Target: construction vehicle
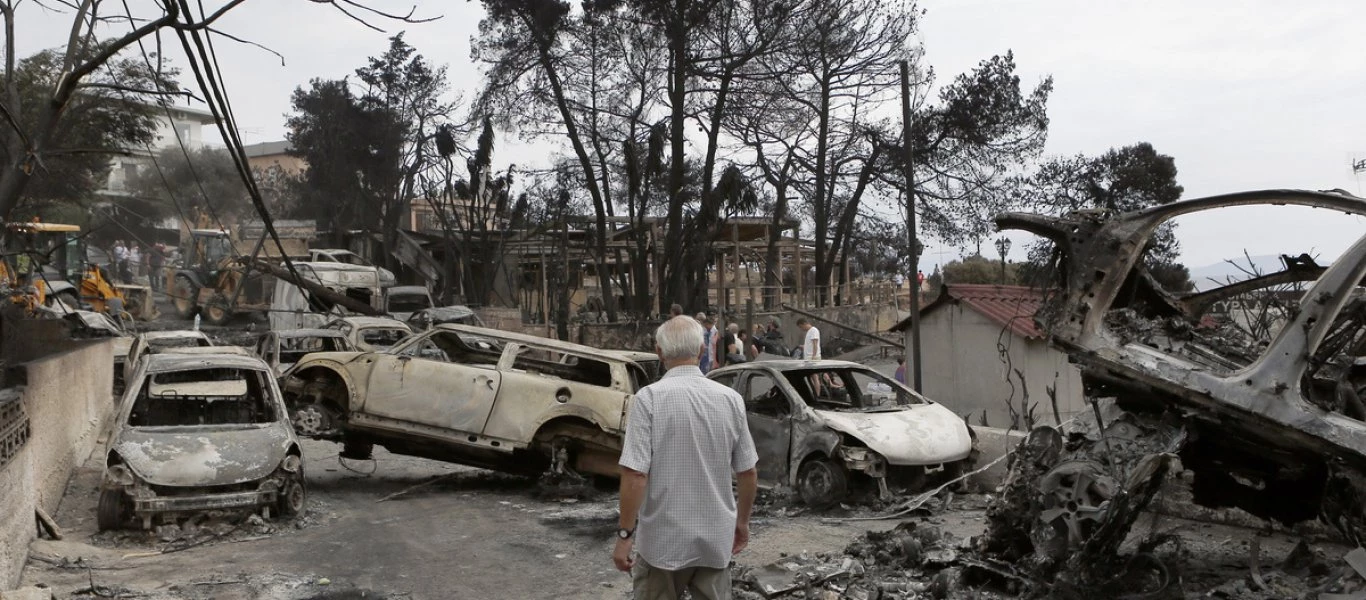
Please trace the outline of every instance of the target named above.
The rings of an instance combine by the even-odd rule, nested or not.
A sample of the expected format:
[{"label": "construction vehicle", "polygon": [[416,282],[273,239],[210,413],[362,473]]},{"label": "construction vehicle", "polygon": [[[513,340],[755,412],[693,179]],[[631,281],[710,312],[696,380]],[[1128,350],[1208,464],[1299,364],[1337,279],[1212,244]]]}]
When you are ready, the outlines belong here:
[{"label": "construction vehicle", "polygon": [[157,315],[150,288],[146,286],[114,283],[103,269],[89,260],[85,243],[77,225],[34,222],[5,224],[4,260],[0,262],[0,284],[8,288],[12,301],[30,306],[55,306],[59,303],[73,309],[86,309],[106,314],[118,320],[127,318],[154,319]]},{"label": "construction vehicle", "polygon": [[[292,285],[312,285],[321,288],[308,293],[312,299],[323,288],[370,307],[378,300],[379,274],[375,268],[342,263],[293,262],[303,282],[293,281],[293,275],[278,266],[283,258],[277,246],[266,239],[264,230],[254,241],[244,243],[224,229],[191,229],[184,245],[181,265],[175,272],[171,286],[171,294],[178,314],[184,319],[199,314],[211,325],[224,325],[238,312],[271,312],[278,278]],[[306,239],[298,237],[282,237],[286,256],[308,256]],[[331,306],[337,302],[316,298],[311,301],[318,306]]]},{"label": "construction vehicle", "polygon": [[233,239],[228,231],[216,229],[191,229],[186,243],[182,243],[182,261],[175,273],[171,287],[171,296],[180,318],[190,318],[198,312],[209,324],[220,325],[227,323],[235,312],[254,309],[263,310],[268,309],[266,291],[259,272],[249,275],[241,262]]}]

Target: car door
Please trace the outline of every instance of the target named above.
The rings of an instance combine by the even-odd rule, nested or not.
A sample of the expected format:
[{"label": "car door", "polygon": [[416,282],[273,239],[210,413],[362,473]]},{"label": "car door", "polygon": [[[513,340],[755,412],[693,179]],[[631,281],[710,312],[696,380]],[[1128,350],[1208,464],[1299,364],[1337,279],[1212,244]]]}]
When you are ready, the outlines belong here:
[{"label": "car door", "polygon": [[471,364],[454,360],[462,344],[458,332],[435,331],[411,341],[394,353],[372,353],[363,358],[373,363],[368,385],[359,409],[361,413],[438,429],[438,435],[464,438],[482,431],[492,409],[501,379],[494,356],[493,364]]},{"label": "car door", "polygon": [[611,431],[620,431],[623,408],[630,397],[629,376],[621,364],[592,357],[524,344],[508,344],[500,369],[504,377],[495,408],[484,431],[485,436],[529,444],[546,415],[568,404],[567,414],[593,414],[597,422]]},{"label": "car door", "polygon": [[792,431],[792,403],[774,377],[765,371],[750,372],[744,376],[740,392],[745,401],[748,426],[758,454],[757,470],[760,480],[767,482],[784,483],[788,480]]}]

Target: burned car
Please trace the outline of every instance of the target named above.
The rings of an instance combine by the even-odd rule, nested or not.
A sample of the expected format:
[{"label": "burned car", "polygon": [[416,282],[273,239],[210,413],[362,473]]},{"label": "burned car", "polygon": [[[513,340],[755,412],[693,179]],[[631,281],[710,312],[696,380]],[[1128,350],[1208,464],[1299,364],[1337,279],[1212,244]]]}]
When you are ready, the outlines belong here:
[{"label": "burned car", "polygon": [[758,473],[762,483],[793,486],[806,504],[824,507],[844,499],[853,484],[868,483],[883,497],[893,488],[920,489],[931,476],[955,477],[967,465],[973,452],[972,432],[963,420],[947,408],[929,400],[892,379],[860,364],[841,361],[772,360],[737,364],[712,371],[707,376],[736,390],[745,400],[749,428],[759,454]]},{"label": "burned car", "polygon": [[215,344],[206,334],[200,331],[184,330],[172,330],[168,331],[148,331],[134,337],[128,348],[123,365],[122,379],[125,383],[131,380],[145,356],[168,348],[187,347],[211,347]]},{"label": "burned car", "polygon": [[449,306],[435,307],[422,309],[412,313],[405,321],[414,331],[424,331],[434,326],[447,323],[481,326],[486,326],[474,311],[466,306],[460,305],[453,305]]},{"label": "burned car", "polygon": [[[1162,288],[1145,267],[1144,252],[1158,229],[1179,215],[1249,205],[1304,206],[1366,216],[1366,200],[1338,191],[1269,190],[1193,199],[1122,214],[1091,210],[1064,215],[1008,214],[996,218],[1000,228],[1026,230],[1051,240],[1056,249],[1058,284],[1052,299],[1035,317],[1051,341],[1080,367],[1087,397],[1095,402],[1093,434],[1083,437],[1049,428],[1037,428],[1024,442],[999,504],[988,511],[988,530],[980,546],[990,558],[1010,562],[1034,552],[1037,579],[1065,567],[1073,572],[1065,579],[1083,587],[1112,579],[1123,559],[1113,559],[1137,515],[1155,495],[1168,471],[1178,466],[1188,471],[1192,501],[1210,508],[1236,507],[1257,516],[1290,524],[1317,518],[1340,531],[1351,542],[1360,545],[1366,511],[1366,412],[1360,400],[1366,385],[1366,298],[1361,285],[1366,272],[1366,237],[1360,239],[1325,269],[1306,257],[1284,259],[1285,269],[1201,292],[1177,295]],[[1212,314],[1212,309],[1239,296],[1285,284],[1300,286],[1277,292],[1276,303],[1291,298],[1282,318],[1257,336],[1234,324],[1247,315]],[[1030,518],[1052,526],[1058,537],[1049,543],[1021,519],[1031,506],[1045,509]]]},{"label": "burned car", "polygon": [[355,346],[341,331],[326,329],[294,329],[296,330],[273,331],[263,335],[256,348],[256,355],[266,362],[278,376],[307,354],[318,352],[355,351]]},{"label": "burned car", "polygon": [[372,317],[350,316],[335,319],[327,323],[323,328],[340,331],[356,349],[363,351],[381,351],[392,347],[414,332],[406,323],[385,317]]},{"label": "burned car", "polygon": [[445,324],[415,335],[386,352],[338,352],[309,354],[280,378],[299,435],[342,442],[344,457],[367,458],[376,443],[395,453],[532,475],[550,468],[616,477],[624,415],[635,391],[650,379],[642,368],[619,354],[556,340],[469,326]]},{"label": "burned car", "polygon": [[103,531],[133,525],[148,529],[158,522],[175,520],[186,515],[212,510],[261,511],[267,516],[293,517],[304,508],[305,484],[300,447],[292,429],[273,374],[260,359],[236,354],[164,354],[147,355],[128,385],[110,437],[97,512],[98,527]]}]

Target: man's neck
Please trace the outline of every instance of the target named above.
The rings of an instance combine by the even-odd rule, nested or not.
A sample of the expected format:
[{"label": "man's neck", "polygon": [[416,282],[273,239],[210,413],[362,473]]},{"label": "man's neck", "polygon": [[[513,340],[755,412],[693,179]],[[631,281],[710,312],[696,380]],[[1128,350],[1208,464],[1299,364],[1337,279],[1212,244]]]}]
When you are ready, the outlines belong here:
[{"label": "man's neck", "polygon": [[697,367],[699,364],[697,360],[693,359],[683,359],[685,360],[669,361],[662,361],[666,371],[681,366],[688,366]]}]

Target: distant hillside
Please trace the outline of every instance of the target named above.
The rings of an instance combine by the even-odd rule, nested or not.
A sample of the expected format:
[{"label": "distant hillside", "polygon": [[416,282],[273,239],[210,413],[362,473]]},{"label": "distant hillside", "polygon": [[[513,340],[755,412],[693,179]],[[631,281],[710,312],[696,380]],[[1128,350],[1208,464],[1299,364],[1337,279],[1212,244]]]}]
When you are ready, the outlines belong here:
[{"label": "distant hillside", "polygon": [[[1231,279],[1236,282],[1250,277],[1237,267],[1226,262],[1220,262],[1202,267],[1190,269],[1190,278],[1195,283],[1197,290],[1204,290],[1223,285]],[[1272,273],[1282,270],[1282,265],[1279,255],[1261,255],[1251,257],[1253,264],[1264,274]],[[1235,261],[1241,268],[1248,269],[1248,262],[1246,257],[1238,257]]]}]

